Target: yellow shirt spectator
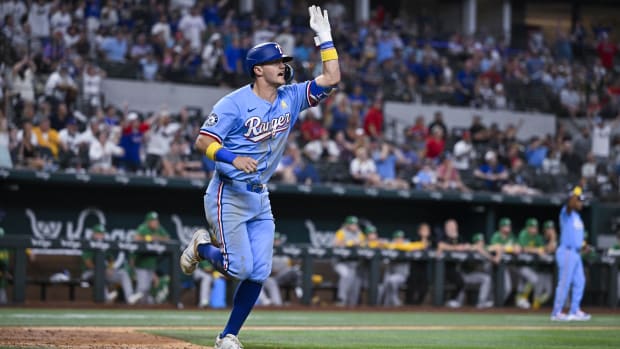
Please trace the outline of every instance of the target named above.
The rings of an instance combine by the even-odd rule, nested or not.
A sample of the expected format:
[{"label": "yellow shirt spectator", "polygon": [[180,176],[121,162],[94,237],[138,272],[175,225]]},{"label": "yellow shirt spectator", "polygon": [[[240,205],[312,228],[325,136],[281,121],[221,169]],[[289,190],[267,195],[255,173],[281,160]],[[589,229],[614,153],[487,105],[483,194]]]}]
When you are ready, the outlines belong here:
[{"label": "yellow shirt spectator", "polygon": [[54,157],[57,158],[59,149],[60,143],[59,133],[54,129],[50,127],[50,122],[48,118],[43,118],[40,122],[39,126],[33,128],[33,132],[37,139],[39,147],[44,147],[49,149]]}]

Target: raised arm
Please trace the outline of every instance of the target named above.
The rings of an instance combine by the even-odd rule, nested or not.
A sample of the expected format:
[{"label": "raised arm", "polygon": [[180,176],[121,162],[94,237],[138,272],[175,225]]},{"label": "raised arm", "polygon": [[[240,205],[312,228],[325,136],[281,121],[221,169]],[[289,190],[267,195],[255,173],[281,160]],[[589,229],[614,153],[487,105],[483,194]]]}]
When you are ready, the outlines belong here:
[{"label": "raised arm", "polygon": [[310,26],[316,33],[315,40],[315,44],[321,48],[321,58],[323,63],[322,70],[322,74],[315,78],[317,85],[323,87],[331,87],[337,85],[340,81],[341,77],[337,52],[334,46],[331,34],[331,30],[327,10],[321,10],[321,8],[315,5],[309,6]]}]

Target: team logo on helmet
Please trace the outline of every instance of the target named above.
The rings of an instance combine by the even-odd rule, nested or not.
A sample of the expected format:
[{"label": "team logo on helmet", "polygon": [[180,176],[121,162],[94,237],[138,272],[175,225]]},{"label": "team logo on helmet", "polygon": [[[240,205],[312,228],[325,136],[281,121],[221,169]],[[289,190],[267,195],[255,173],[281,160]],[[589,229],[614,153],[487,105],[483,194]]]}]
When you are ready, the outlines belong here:
[{"label": "team logo on helmet", "polygon": [[203,127],[210,127],[215,125],[218,123],[219,119],[216,113],[211,113],[206,119],[204,124]]}]

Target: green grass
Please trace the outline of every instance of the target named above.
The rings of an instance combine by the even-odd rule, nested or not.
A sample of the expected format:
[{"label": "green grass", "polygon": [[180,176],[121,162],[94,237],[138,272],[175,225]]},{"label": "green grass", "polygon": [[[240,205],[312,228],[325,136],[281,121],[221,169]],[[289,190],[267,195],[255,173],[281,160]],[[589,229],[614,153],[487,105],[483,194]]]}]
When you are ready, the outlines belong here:
[{"label": "green grass", "polygon": [[[375,348],[517,348],[521,349],[550,348],[620,348],[620,315],[594,315],[592,321],[583,323],[551,323],[547,313],[533,313],[506,314],[484,313],[348,312],[254,311],[246,323],[248,327],[239,335],[246,349]],[[75,310],[13,309],[0,309],[0,326],[145,326],[144,331],[180,339],[197,344],[212,346],[219,328],[226,322],[228,311],[150,310]],[[368,329],[338,330],[294,329],[298,326],[412,326],[412,329]],[[209,329],[179,330],[167,326],[209,326]],[[288,326],[286,330],[264,330],[260,326]],[[161,327],[157,329],[149,328],[154,326]]]},{"label": "green grass", "polygon": [[[346,349],[373,348],[452,348],[511,348],[526,349],[543,348],[547,349],[558,348],[619,348],[620,340],[617,336],[602,335],[601,331],[590,331],[586,330],[572,331],[559,331],[555,330],[545,331],[474,331],[460,330],[438,331],[409,330],[393,331],[374,331],[285,331],[279,332],[257,331],[247,331],[241,334],[240,338],[247,349],[308,349],[331,348]],[[157,334],[182,339],[199,345],[212,346],[214,338],[206,337],[196,331],[153,331]]]}]

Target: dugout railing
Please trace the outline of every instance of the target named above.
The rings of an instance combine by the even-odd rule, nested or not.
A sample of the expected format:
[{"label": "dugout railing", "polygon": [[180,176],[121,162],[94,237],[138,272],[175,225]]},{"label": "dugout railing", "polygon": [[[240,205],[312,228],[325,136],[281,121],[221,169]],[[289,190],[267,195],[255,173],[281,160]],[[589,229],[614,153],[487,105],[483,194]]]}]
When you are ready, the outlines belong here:
[{"label": "dugout railing", "polygon": [[26,286],[28,282],[28,264],[27,249],[36,248],[57,249],[92,250],[94,255],[93,300],[98,303],[105,303],[105,273],[106,265],[105,256],[106,252],[145,253],[157,255],[168,260],[170,271],[169,299],[172,304],[178,304],[180,297],[180,274],[179,259],[181,251],[179,241],[168,241],[141,242],[133,241],[129,242],[82,240],[72,240],[68,243],[61,239],[38,239],[28,236],[8,235],[0,238],[0,249],[11,249],[13,256],[12,282],[13,286],[13,303],[24,303],[26,299]]},{"label": "dugout railing", "polygon": [[[315,272],[314,265],[316,260],[358,260],[363,263],[368,272],[366,304],[371,305],[378,305],[378,289],[380,282],[382,264],[399,261],[420,262],[430,263],[432,267],[432,305],[441,306],[445,301],[444,296],[446,288],[445,273],[447,263],[484,262],[485,257],[476,252],[463,252],[445,251],[440,254],[433,250],[423,251],[402,251],[386,249],[352,248],[327,248],[293,245],[283,245],[275,248],[275,253],[289,256],[301,263],[303,296],[300,303],[307,305],[311,304],[315,288],[321,288],[321,284],[314,284],[312,278]],[[600,303],[612,308],[617,308],[617,282],[619,261],[617,256],[590,255],[584,257],[584,264],[586,268],[592,271],[589,284],[586,289],[586,293],[596,292],[604,295],[604,300]],[[551,269],[554,276],[553,290],[557,279],[557,269],[554,258],[550,255],[542,256],[536,254],[523,253],[516,255],[504,254],[499,263],[493,265],[492,279],[493,277],[495,306],[503,306],[505,269],[512,265],[528,265]]]}]

